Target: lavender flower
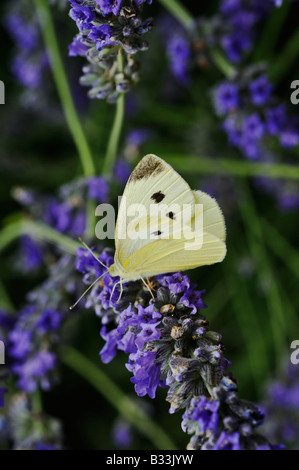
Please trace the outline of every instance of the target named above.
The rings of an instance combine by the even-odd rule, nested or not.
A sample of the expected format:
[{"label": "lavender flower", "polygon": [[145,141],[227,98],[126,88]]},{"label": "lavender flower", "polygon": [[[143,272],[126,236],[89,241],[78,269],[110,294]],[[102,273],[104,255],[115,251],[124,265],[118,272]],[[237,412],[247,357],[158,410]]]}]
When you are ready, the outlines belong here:
[{"label": "lavender flower", "polygon": [[[289,113],[286,106],[280,103],[273,94],[273,87],[266,76],[263,67],[255,66],[243,70],[230,79],[223,82],[214,89],[213,94],[214,107],[217,114],[223,119],[222,128],[227,135],[229,143],[240,150],[244,157],[250,160],[259,161],[270,163],[278,160],[278,156],[268,149],[280,145],[283,151],[295,149],[299,142],[299,127],[298,119]],[[278,207],[286,209],[293,209],[297,207],[298,199],[298,187],[294,183],[279,181],[272,182],[261,178],[257,180],[257,186],[276,197]]]},{"label": "lavender flower", "polygon": [[15,4],[9,5],[5,19],[5,25],[15,45],[15,53],[12,60],[11,69],[15,79],[24,89],[21,101],[26,106],[34,107],[39,107],[41,103],[45,101],[44,97],[45,93],[45,83],[49,82],[45,79],[49,73],[49,61],[45,49],[41,46],[42,42],[38,18],[33,9],[29,0],[24,0]]},{"label": "lavender flower", "polygon": [[82,293],[82,288],[78,283],[78,278],[74,272],[73,265],[73,257],[69,255],[63,255],[51,266],[49,276],[45,282],[27,295],[28,304],[15,316],[9,332],[7,348],[9,369],[17,378],[19,388],[28,393],[32,393],[39,387],[47,391],[57,380],[56,368],[57,364],[57,352],[59,345],[63,339],[63,326],[71,315],[69,307]]},{"label": "lavender flower", "polygon": [[272,441],[276,443],[283,441],[289,449],[298,450],[299,424],[299,382],[298,365],[292,365],[288,360],[285,365],[279,380],[274,380],[268,383],[266,389],[266,396],[263,405],[267,418],[263,427],[264,434]]},{"label": "lavender flower", "polygon": [[132,441],[132,430],[130,424],[126,421],[122,419],[118,419],[115,424],[114,423],[112,434],[113,432],[113,441],[114,441],[117,448],[121,448],[125,449],[129,447]]},{"label": "lavender flower", "polygon": [[[21,205],[25,207],[31,218],[43,222],[56,230],[73,238],[76,238],[84,235],[86,228],[87,206],[87,201],[91,200],[97,203],[106,202],[109,200],[109,188],[107,179],[99,176],[85,178],[80,178],[60,187],[57,195],[53,196],[35,193],[36,192],[23,188],[15,188],[13,192],[13,196]],[[20,254],[17,258],[17,266],[24,272],[30,272],[39,268],[44,260],[48,259],[49,252],[52,258],[53,254],[61,254],[58,249],[43,242],[35,241],[31,236],[27,235],[20,238]]]},{"label": "lavender flower", "polygon": [[[123,295],[119,301],[117,281],[107,273],[100,282],[93,287],[87,297],[85,307],[94,307],[103,324],[101,334],[106,343],[100,353],[103,362],[110,362],[119,349],[130,356],[126,367],[132,374],[131,382],[135,384],[135,390],[138,396],[148,395],[154,399],[158,387],[168,387],[167,400],[170,404],[170,414],[181,409],[185,410],[183,421],[183,430],[193,435],[189,445],[189,449],[228,449],[232,450],[269,448],[274,449],[265,438],[255,433],[255,428],[263,422],[263,413],[254,405],[238,399],[236,383],[224,373],[231,363],[223,356],[223,346],[221,342],[221,335],[210,330],[209,323],[200,311],[205,305],[202,299],[203,291],[198,290],[190,281],[189,277],[180,273],[162,276],[148,280],[155,298],[153,299],[145,287],[137,281],[125,284]],[[91,284],[98,275],[104,274],[105,270],[87,250],[79,249],[77,259],[77,267],[83,274],[85,283]],[[113,261],[112,256],[105,251],[98,258],[109,266]]]},{"label": "lavender flower", "polygon": [[13,396],[9,404],[7,419],[9,426],[9,437],[13,444],[13,450],[62,450],[62,437],[61,426],[58,420],[52,418],[41,412],[37,414],[33,411],[29,396],[20,393]]},{"label": "lavender flower", "polygon": [[[85,56],[89,63],[83,69],[82,85],[90,86],[89,97],[93,98],[106,99],[110,102],[115,102],[121,93],[126,93],[139,78],[138,65],[135,56],[138,51],[144,51],[148,49],[148,43],[141,37],[152,28],[152,19],[141,20],[141,5],[147,0],[92,0],[87,3],[82,0],[70,0],[71,6],[70,17],[76,22],[79,32],[70,46],[69,52],[70,56]],[[148,0],[147,4],[152,2]]]}]

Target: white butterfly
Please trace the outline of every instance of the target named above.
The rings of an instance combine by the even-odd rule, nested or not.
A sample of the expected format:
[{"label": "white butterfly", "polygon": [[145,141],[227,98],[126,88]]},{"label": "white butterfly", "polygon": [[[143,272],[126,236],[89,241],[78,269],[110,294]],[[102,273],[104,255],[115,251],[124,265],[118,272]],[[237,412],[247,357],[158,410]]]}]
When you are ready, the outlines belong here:
[{"label": "white butterfly", "polygon": [[[146,286],[145,278],[161,274],[186,270],[221,262],[226,254],[226,246],[225,242],[226,234],[224,217],[215,199],[200,191],[192,191],[186,181],[168,164],[159,157],[149,154],[142,159],[133,171],[126,185],[120,206],[115,231],[115,252],[114,263],[107,269],[110,275],[120,277],[121,291],[123,282],[141,279]],[[157,239],[147,238],[133,240],[126,235],[128,230],[126,207],[137,203],[142,204],[149,213],[151,204],[165,204],[169,207],[176,206],[176,212],[166,212],[159,222],[159,227],[150,217],[141,217],[138,222],[139,228],[149,234],[156,234]],[[186,206],[192,207],[188,217],[182,218],[193,230],[196,222],[196,204],[203,204],[203,236],[201,241],[190,250],[185,250],[185,244],[187,240],[182,232],[180,238],[173,237],[163,238],[163,226],[171,222],[170,234],[174,234],[178,229],[177,220],[181,220]],[[126,206],[122,201],[126,201]]]}]

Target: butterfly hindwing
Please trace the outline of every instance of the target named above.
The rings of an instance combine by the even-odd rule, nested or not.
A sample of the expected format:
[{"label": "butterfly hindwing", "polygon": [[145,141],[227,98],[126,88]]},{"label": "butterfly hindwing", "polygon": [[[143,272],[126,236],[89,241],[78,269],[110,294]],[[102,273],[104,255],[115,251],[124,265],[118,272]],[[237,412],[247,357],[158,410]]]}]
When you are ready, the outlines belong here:
[{"label": "butterfly hindwing", "polygon": [[185,244],[191,241],[186,239],[174,240],[156,240],[151,245],[147,245],[141,248],[129,258],[125,264],[125,269],[129,272],[135,273],[137,272],[143,277],[153,276],[155,275],[191,269],[205,265],[209,265],[220,262],[224,259],[226,252],[226,246],[224,242],[214,235],[204,231],[202,242],[195,243],[192,250],[185,250]]}]

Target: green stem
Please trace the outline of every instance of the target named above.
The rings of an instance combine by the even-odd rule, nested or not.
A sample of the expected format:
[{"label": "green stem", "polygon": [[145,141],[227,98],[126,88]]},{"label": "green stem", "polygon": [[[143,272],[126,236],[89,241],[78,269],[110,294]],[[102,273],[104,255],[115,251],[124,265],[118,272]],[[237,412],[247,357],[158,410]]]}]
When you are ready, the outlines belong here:
[{"label": "green stem", "polygon": [[105,373],[96,365],[89,360],[78,351],[70,347],[64,347],[60,355],[62,362],[72,369],[82,377],[92,386],[103,395],[108,402],[127,420],[137,429],[149,438],[158,450],[175,450],[176,447],[166,433],[154,422],[146,415],[144,411],[137,406],[134,401],[127,397]]},{"label": "green stem", "polygon": [[31,405],[33,413],[35,416],[34,422],[33,424],[35,431],[38,435],[42,435],[44,432],[44,424],[42,418],[43,411],[42,400],[41,392],[38,388],[35,392],[30,395]]},{"label": "green stem", "polygon": [[272,60],[278,40],[279,40],[281,31],[283,28],[289,12],[291,6],[291,2],[287,1],[279,8],[274,8],[272,13],[267,22],[259,39],[258,46],[254,53],[252,62],[258,62],[265,59],[268,63]]},{"label": "green stem", "polygon": [[[252,297],[249,291],[247,282],[238,276],[236,270],[238,261],[240,258],[236,256],[230,251],[230,261],[232,268],[228,269],[224,264],[224,276],[226,280],[228,289],[231,293],[232,303],[236,320],[239,324],[247,351],[248,362],[251,368],[251,374],[255,381],[257,392],[264,377],[270,373],[270,365],[268,362],[268,354],[265,335],[260,324],[258,313],[252,301]],[[249,332],[254,332],[254,334],[249,334]]]},{"label": "green stem", "polygon": [[232,175],[238,177],[262,176],[270,178],[278,178],[299,180],[299,166],[286,164],[262,163],[256,163],[243,160],[238,160],[219,158],[212,158],[197,156],[166,154],[162,157],[169,163],[180,171],[185,172],[191,172],[197,174],[223,174]]},{"label": "green stem", "polygon": [[223,74],[228,78],[233,77],[236,72],[236,71],[233,65],[229,63],[229,62],[224,56],[218,49],[212,49],[211,48],[210,53],[214,62],[214,63]]},{"label": "green stem", "polygon": [[296,61],[298,57],[299,51],[298,45],[299,41],[299,27],[293,34],[286,44],[283,49],[278,55],[272,66],[270,68],[269,73],[269,77],[271,81],[277,84],[288,74],[291,67]]},{"label": "green stem", "polygon": [[253,199],[250,191],[245,182],[242,186],[242,191],[239,198],[240,206],[240,213],[242,217],[248,239],[248,243],[251,250],[252,254],[258,265],[258,273],[260,277],[261,285],[264,291],[265,299],[267,303],[269,316],[272,327],[274,340],[274,345],[276,352],[276,364],[279,364],[282,348],[285,338],[286,328],[287,328],[284,309],[273,269],[268,256],[266,249],[259,215],[256,212]]},{"label": "green stem", "polygon": [[167,10],[180,22],[183,26],[188,28],[193,21],[193,17],[192,16],[184,6],[177,0],[159,0],[159,1],[165,8]]},{"label": "green stem", "polygon": [[274,254],[283,262],[298,280],[299,278],[299,256],[298,252],[280,233],[275,227],[265,220],[263,220],[262,225],[265,238],[265,241]]},{"label": "green stem", "polygon": [[81,245],[76,241],[46,225],[41,223],[28,220],[20,220],[9,225],[0,231],[0,252],[16,239],[23,235],[29,235],[39,240],[48,242],[60,247],[63,250],[71,254],[76,254],[77,250]]},{"label": "green stem", "polygon": [[0,306],[9,312],[13,312],[14,311],[14,307],[12,302],[2,282],[0,282]]},{"label": "green stem", "polygon": [[[121,93],[116,103],[116,112],[108,143],[106,154],[102,171],[103,175],[107,176],[111,175],[113,168],[117,155],[118,148],[120,137],[124,119],[125,109],[125,97],[124,93]],[[123,72],[123,53],[120,47],[118,54],[118,72],[121,73]]]},{"label": "green stem", "polygon": [[34,0],[40,23],[43,37],[51,65],[53,75],[69,129],[71,133],[79,155],[85,176],[91,176],[95,174],[95,168],[89,146],[81,125],[73,100],[64,68],[60,53],[60,49],[57,40],[50,7],[48,0]]}]

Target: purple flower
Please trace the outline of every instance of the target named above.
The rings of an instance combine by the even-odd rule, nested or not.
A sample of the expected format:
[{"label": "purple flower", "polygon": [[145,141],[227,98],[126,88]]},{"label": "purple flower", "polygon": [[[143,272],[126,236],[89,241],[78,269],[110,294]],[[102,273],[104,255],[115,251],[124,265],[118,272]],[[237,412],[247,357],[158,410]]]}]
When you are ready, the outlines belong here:
[{"label": "purple flower", "polygon": [[172,36],[168,42],[167,49],[168,56],[170,60],[170,67],[173,74],[178,80],[182,85],[186,85],[190,81],[189,72],[189,62],[191,55],[190,44],[188,39],[181,35],[177,35]]},{"label": "purple flower", "polygon": [[19,364],[15,364],[12,368],[13,372],[18,375],[18,383],[20,387],[25,391],[31,393],[35,391],[39,385],[45,390],[49,389],[50,385],[47,374],[55,368],[56,359],[55,355],[47,351],[40,351],[34,356],[27,359],[25,363]]},{"label": "purple flower", "polygon": [[38,243],[28,235],[21,236],[20,245],[22,264],[22,268],[24,272],[29,272],[38,268],[41,264],[43,260],[42,250],[40,244]]},{"label": "purple flower", "polygon": [[58,330],[61,324],[62,319],[62,315],[58,312],[52,309],[45,309],[40,315],[36,324],[37,329],[43,334],[48,333],[46,332]]},{"label": "purple flower", "polygon": [[257,140],[261,139],[264,133],[264,125],[261,119],[257,113],[256,113],[247,117],[243,120],[242,129],[244,138]]},{"label": "purple flower", "polygon": [[73,6],[73,7],[70,11],[70,16],[76,23],[79,30],[79,31],[83,31],[85,29],[91,29],[93,25],[92,24],[93,19],[94,21],[95,15],[92,10],[85,6],[79,5],[74,0],[70,0],[70,1]]},{"label": "purple flower", "polygon": [[239,106],[239,91],[238,87],[234,84],[226,82],[224,82],[217,87],[214,92],[213,96],[214,102],[214,106],[216,110],[217,114],[222,115],[228,114],[230,112],[236,110]]},{"label": "purple flower", "polygon": [[191,310],[190,314],[194,314],[198,312],[199,310],[203,308],[207,308],[202,298],[202,294],[204,294],[206,290],[203,290],[199,291],[194,289],[194,284],[191,289],[186,289],[183,295],[180,299],[180,303],[186,307],[191,309]]},{"label": "purple flower", "polygon": [[89,32],[88,38],[96,43],[96,48],[100,51],[105,47],[108,45],[114,45],[118,43],[116,42],[111,39],[112,33],[111,29],[109,25],[105,24],[105,25],[98,26],[93,28],[90,33]]},{"label": "purple flower", "polygon": [[279,139],[281,144],[283,148],[291,149],[297,146],[299,142],[299,132],[295,129],[291,128],[287,128],[280,132]]},{"label": "purple flower", "polygon": [[250,83],[249,87],[251,95],[252,102],[257,106],[261,106],[268,102],[269,99],[271,95],[273,88],[273,87],[269,82],[266,76],[261,76],[256,79]]},{"label": "purple flower", "polygon": [[72,42],[69,46],[69,55],[72,56],[85,56],[88,50],[88,46],[82,42],[82,38],[80,35],[76,35],[78,36],[75,36]]},{"label": "purple flower", "polygon": [[272,135],[276,135],[286,126],[287,120],[286,107],[283,105],[279,105],[279,106],[272,108],[267,109],[266,116],[266,124],[268,132]]},{"label": "purple flower", "polygon": [[128,448],[130,445],[132,441],[132,432],[130,424],[124,421],[125,420],[120,420],[114,425],[113,430],[113,440],[118,448]]},{"label": "purple flower", "polygon": [[24,331],[16,329],[9,334],[9,338],[11,345],[9,351],[10,355],[14,358],[18,360],[23,360],[28,354],[32,349],[33,345],[32,344],[32,331]]},{"label": "purple flower", "polygon": [[127,162],[123,160],[120,160],[116,162],[114,169],[114,175],[118,182],[122,184],[126,183],[130,175],[132,170],[128,162]]},{"label": "purple flower", "polygon": [[103,15],[107,15],[113,13],[116,17],[118,14],[121,6],[122,0],[95,0],[96,2],[99,6]]},{"label": "purple flower", "polygon": [[89,178],[87,183],[88,189],[88,196],[93,199],[94,199],[98,202],[103,202],[107,201],[109,188],[108,183],[106,179],[102,177],[93,177]]},{"label": "purple flower", "polygon": [[229,36],[224,36],[221,42],[221,44],[230,61],[234,63],[238,63],[241,59],[244,54],[250,50],[252,43],[251,35],[246,31],[242,31],[242,35],[236,32]]},{"label": "purple flower", "polygon": [[184,275],[181,273],[176,273],[170,275],[162,276],[158,278],[161,283],[162,286],[168,287],[171,291],[175,293],[175,294],[183,292],[187,287],[187,290],[190,286],[190,281],[188,276]]},{"label": "purple flower", "polygon": [[68,229],[70,225],[71,217],[71,213],[72,209],[67,203],[63,202],[61,203],[53,199],[46,208],[44,216],[45,223],[46,223],[60,232],[65,233]]}]

